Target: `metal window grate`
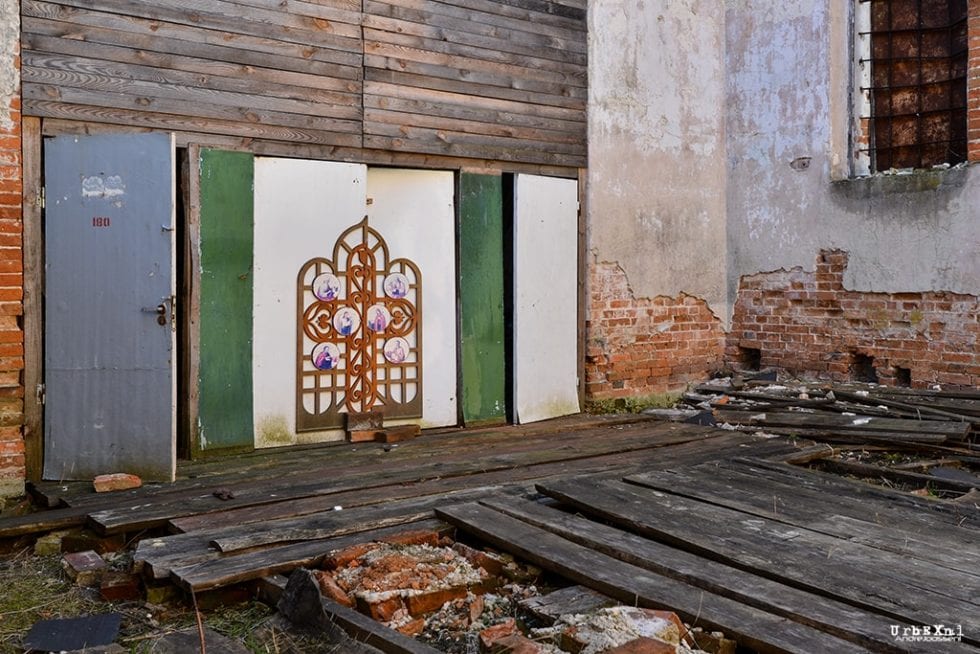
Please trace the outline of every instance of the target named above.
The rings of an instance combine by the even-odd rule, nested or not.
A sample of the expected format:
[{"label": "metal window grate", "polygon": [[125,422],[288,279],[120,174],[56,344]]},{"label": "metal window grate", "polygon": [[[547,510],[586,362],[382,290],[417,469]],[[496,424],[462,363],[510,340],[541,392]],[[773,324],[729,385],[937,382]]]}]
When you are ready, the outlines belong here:
[{"label": "metal window grate", "polygon": [[870,65],[870,85],[860,87],[869,96],[870,115],[864,117],[869,130],[867,147],[862,150],[870,156],[872,169],[878,171],[894,168],[922,168],[944,163],[955,164],[967,160],[967,105],[968,13],[967,0],[858,0],[870,5],[870,31],[860,33],[870,37],[870,57],[859,60]]}]

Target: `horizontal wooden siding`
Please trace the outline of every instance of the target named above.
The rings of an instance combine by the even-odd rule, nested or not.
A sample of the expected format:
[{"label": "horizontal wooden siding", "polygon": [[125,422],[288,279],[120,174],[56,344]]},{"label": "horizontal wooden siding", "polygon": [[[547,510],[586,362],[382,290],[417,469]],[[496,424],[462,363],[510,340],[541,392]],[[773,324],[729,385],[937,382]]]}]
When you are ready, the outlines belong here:
[{"label": "horizontal wooden siding", "polygon": [[24,114],[42,117],[64,132],[84,123],[86,129],[152,129],[178,132],[178,140],[269,154],[354,161],[444,166],[458,159],[477,160],[476,166],[534,165],[553,172],[585,166],[586,30],[584,1],[502,0],[167,0],[26,0],[22,1]]}]

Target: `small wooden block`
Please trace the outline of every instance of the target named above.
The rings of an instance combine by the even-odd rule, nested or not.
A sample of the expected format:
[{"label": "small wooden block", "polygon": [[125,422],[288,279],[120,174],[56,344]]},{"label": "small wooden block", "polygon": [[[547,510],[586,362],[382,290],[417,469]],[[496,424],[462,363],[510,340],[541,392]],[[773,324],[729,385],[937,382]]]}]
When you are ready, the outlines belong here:
[{"label": "small wooden block", "polygon": [[418,437],[421,433],[420,427],[415,424],[392,427],[390,427],[382,431],[382,442],[389,443],[395,443],[410,440]]},{"label": "small wooden block", "polygon": [[383,442],[385,433],[384,430],[374,429],[369,429],[365,430],[347,431],[347,441],[352,443],[373,442]]}]

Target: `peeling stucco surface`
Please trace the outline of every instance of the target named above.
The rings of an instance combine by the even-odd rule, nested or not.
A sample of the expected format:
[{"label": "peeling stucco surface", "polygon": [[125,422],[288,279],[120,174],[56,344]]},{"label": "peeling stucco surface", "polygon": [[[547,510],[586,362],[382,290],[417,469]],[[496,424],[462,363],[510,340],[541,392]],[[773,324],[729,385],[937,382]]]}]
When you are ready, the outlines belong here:
[{"label": "peeling stucco surface", "polygon": [[704,298],[716,308],[725,304],[725,147],[723,114],[717,109],[724,103],[724,16],[715,2],[695,0],[596,0],[589,7],[590,36],[589,173],[588,181],[589,247],[597,260],[617,263],[624,269],[638,297],[675,296],[681,292]]},{"label": "peeling stucco surface", "polygon": [[19,33],[20,29],[19,12],[19,2],[4,2],[0,10],[0,131],[9,131],[15,126],[11,113],[11,100],[19,96],[20,79],[18,70],[15,66],[15,61],[19,48]]},{"label": "peeling stucco surface", "polygon": [[844,283],[850,290],[884,292],[946,291],[975,294],[980,287],[980,166],[902,176],[846,179],[851,113],[851,4],[827,0],[729,0],[718,2],[647,0],[593,0],[590,4],[589,176],[588,181],[589,248],[596,259],[621,265],[638,297],[674,296],[683,292],[705,299],[727,325],[740,277],[763,271],[812,266],[814,255],[822,249],[842,249],[851,255]]},{"label": "peeling stucco surface", "polygon": [[[842,249],[851,255],[844,285],[853,290],[887,292],[948,291],[973,294],[980,288],[980,212],[980,169],[976,166],[944,171],[837,181],[831,179],[839,157],[847,157],[833,131],[846,128],[849,115],[848,78],[840,85],[834,75],[849,63],[838,55],[849,48],[848,33],[835,27],[850,24],[847,3],[788,0],[776,3],[729,0],[727,9],[728,153],[730,166],[728,187],[729,295],[733,297],[741,274],[811,265],[815,253],[822,249]],[[809,167],[800,171],[790,164],[800,157],[811,157]]]}]

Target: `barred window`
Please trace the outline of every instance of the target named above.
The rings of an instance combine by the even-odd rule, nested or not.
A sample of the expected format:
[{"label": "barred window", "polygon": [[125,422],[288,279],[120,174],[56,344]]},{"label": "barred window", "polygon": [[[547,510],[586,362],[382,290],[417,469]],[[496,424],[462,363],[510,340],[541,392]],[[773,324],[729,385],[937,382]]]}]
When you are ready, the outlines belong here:
[{"label": "barred window", "polygon": [[860,61],[865,70],[862,88],[864,95],[862,125],[864,138],[859,140],[859,151],[866,155],[871,172],[900,168],[923,168],[945,163],[956,164],[967,160],[967,114],[968,0],[858,0],[863,5],[869,5],[865,10],[867,31],[859,32],[865,44]]}]

